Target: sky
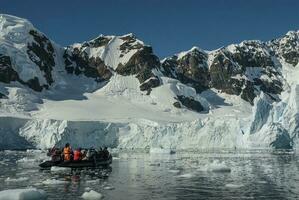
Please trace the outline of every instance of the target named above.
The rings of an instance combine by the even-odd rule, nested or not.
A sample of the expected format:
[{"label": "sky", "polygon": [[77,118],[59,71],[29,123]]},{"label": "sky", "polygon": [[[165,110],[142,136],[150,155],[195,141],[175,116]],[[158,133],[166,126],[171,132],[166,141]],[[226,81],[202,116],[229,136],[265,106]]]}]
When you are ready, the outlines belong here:
[{"label": "sky", "polygon": [[206,50],[213,50],[234,43],[238,43],[244,40],[257,39],[265,41],[282,36],[289,30],[299,30],[299,0],[293,0],[174,0],[81,0],[52,0],[48,1],[34,0],[0,0],[0,13],[9,14],[28,19],[37,28],[58,44],[65,46],[78,42],[86,41],[94,38],[101,34],[108,35],[121,35],[129,33],[134,33],[139,39],[152,46],[156,55],[163,58],[196,46]]}]

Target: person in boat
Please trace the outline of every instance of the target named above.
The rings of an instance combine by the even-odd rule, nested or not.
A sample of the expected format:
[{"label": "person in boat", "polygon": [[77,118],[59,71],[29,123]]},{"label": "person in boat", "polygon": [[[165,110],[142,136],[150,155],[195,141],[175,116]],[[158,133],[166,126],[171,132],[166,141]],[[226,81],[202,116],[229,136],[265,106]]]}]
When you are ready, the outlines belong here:
[{"label": "person in boat", "polygon": [[82,151],[81,149],[82,160],[87,160],[87,153],[85,149],[83,149]]},{"label": "person in boat", "polygon": [[108,159],[110,154],[107,147],[104,147],[103,154],[103,159],[106,160]]},{"label": "person in boat", "polygon": [[78,161],[82,160],[82,157],[81,148],[79,148],[75,150],[74,153],[74,161]]},{"label": "person in boat", "polygon": [[95,150],[92,148],[91,148],[87,150],[86,156],[87,160],[92,160],[94,158],[95,154]]},{"label": "person in boat", "polygon": [[69,143],[66,143],[66,144],[63,150],[63,155],[64,161],[71,161],[72,155],[72,151],[71,147]]},{"label": "person in boat", "polygon": [[104,153],[102,148],[101,146],[97,152],[98,157],[101,161],[104,157]]},{"label": "person in boat", "polygon": [[51,160],[55,162],[57,162],[61,161],[62,157],[61,159],[61,150],[59,148],[53,147],[51,150],[50,157],[51,155]]}]

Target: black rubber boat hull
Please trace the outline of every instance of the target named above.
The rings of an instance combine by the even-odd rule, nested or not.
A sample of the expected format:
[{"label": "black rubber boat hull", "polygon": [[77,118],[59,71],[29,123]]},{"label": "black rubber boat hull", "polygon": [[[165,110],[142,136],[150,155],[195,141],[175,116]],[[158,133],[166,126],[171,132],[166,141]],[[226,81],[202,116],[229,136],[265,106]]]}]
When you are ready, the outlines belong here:
[{"label": "black rubber boat hull", "polygon": [[112,157],[110,156],[108,160],[104,160],[98,161],[96,162],[92,160],[74,161],[61,162],[47,161],[44,162],[39,165],[42,168],[49,168],[55,166],[59,167],[76,168],[93,168],[97,167],[106,166],[110,165],[112,162]]}]

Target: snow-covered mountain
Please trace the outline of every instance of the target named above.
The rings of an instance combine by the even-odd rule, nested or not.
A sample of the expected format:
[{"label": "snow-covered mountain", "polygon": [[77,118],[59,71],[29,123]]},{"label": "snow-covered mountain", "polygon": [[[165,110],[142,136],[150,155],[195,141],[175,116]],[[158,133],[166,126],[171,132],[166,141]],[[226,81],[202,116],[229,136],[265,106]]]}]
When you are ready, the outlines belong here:
[{"label": "snow-covered mountain", "polygon": [[37,147],[45,148],[70,142],[75,146],[106,146],[122,148],[164,148],[168,149],[209,148],[296,148],[299,144],[298,136],[299,118],[298,112],[299,106],[299,32],[290,31],[285,36],[268,42],[256,41],[245,41],[239,44],[234,44],[212,51],[206,51],[196,47],[161,60],[154,53],[152,48],[131,34],[120,36],[107,36],[101,35],[93,40],[64,47],[59,46],[38,30],[27,20],[7,15],[0,15],[0,149]]}]

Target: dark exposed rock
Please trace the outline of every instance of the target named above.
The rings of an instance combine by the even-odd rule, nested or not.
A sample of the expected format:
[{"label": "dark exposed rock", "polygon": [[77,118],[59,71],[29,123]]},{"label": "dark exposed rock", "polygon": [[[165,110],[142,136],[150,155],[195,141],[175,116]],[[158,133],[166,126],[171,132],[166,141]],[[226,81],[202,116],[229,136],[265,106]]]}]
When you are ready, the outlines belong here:
[{"label": "dark exposed rock", "polygon": [[[20,79],[18,73],[13,69],[11,65],[11,61],[10,57],[6,56],[0,54],[0,82],[9,83],[13,81],[17,81],[21,83],[22,84],[29,86],[32,89],[36,91],[42,91],[43,87],[41,86],[37,77],[34,78],[27,81],[26,82]],[[46,88],[47,86],[45,85],[44,87]]]},{"label": "dark exposed rock", "polygon": [[[28,80],[27,82],[19,81],[22,83],[28,86],[34,90],[39,92],[43,90],[43,87],[41,86],[37,77],[33,77],[35,78]],[[48,85],[44,85],[45,88],[48,89],[47,86]]]},{"label": "dark exposed rock", "polygon": [[[261,68],[261,75],[267,76],[271,79],[271,83],[266,79],[261,79],[261,77],[257,77],[253,78],[252,82],[245,81],[245,87],[242,92],[241,97],[245,100],[253,104],[253,100],[256,96],[255,91],[258,93],[262,91],[272,97],[271,93],[272,94],[280,94],[282,90],[282,83],[278,79],[280,75],[276,68],[270,53],[268,53],[270,50],[265,44],[258,41],[246,41],[240,45],[236,46],[236,52],[232,54],[232,61],[240,65],[245,71],[249,66],[253,69],[259,69],[255,67]],[[239,75],[245,75],[244,74]]]},{"label": "dark exposed rock", "polygon": [[65,64],[66,71],[69,73],[78,75],[82,73],[86,76],[89,77],[94,78],[98,81],[105,81],[109,80],[112,75],[111,71],[99,57],[88,57],[87,53],[77,48],[74,48],[73,51],[67,49],[64,54]]},{"label": "dark exposed rock", "polygon": [[[235,45],[235,50],[232,52],[224,50],[217,52],[211,65],[210,68],[211,86],[228,94],[242,95],[240,97],[253,105],[253,100],[260,91],[262,91],[272,96],[271,94],[280,94],[282,90],[282,83],[278,81],[281,75],[277,70],[272,58],[268,52],[268,47],[263,43],[256,41],[247,41],[239,45]],[[248,67],[252,71],[260,72],[262,74],[247,74]],[[261,75],[268,76],[271,80],[271,82],[265,79],[261,79]]]},{"label": "dark exposed rock", "polygon": [[299,62],[299,32],[290,31],[283,37],[278,39],[272,40],[272,41],[268,43],[269,48],[272,50],[271,53],[273,55],[284,58],[285,61],[290,64],[294,66],[296,66]]},{"label": "dark exposed rock", "polygon": [[[124,65],[120,63],[116,69],[117,73],[125,76],[132,75],[136,75],[136,76],[141,84],[140,88],[142,91],[146,89],[150,94],[151,88],[156,87],[160,85],[160,81],[152,72],[153,69],[158,69],[160,65],[160,62],[157,56],[154,55],[151,47],[145,46],[140,50],[138,51],[129,59],[129,61]],[[149,79],[150,79],[148,83],[143,83]]]},{"label": "dark exposed rock", "polygon": [[245,70],[235,64],[224,52],[220,51],[215,55],[215,56],[210,67],[211,88],[212,87],[213,87],[226,93],[229,94],[239,95],[241,93],[242,89],[241,89],[244,82],[245,81],[241,80],[234,78],[232,78],[238,74],[243,74]]},{"label": "dark exposed rock", "polygon": [[139,82],[142,83],[149,79],[150,78],[156,77],[155,76],[150,69],[144,68],[146,69],[143,69],[139,72],[138,73],[136,77],[137,79],[138,77]]},{"label": "dark exposed rock", "polygon": [[116,69],[116,72],[124,76],[137,74],[140,73],[145,73],[145,76],[141,76],[145,78],[142,82],[146,80],[150,77],[148,72],[155,68],[159,67],[160,63],[158,57],[153,54],[152,49],[151,47],[145,46],[133,55],[125,65],[124,65],[120,63]]},{"label": "dark exposed rock", "polygon": [[274,64],[272,60],[270,55],[267,55],[263,50],[268,47],[266,47],[266,45],[258,41],[247,41],[242,43],[242,45],[240,45],[236,46],[236,52],[232,54],[232,58],[234,62],[238,63],[244,70],[248,67],[260,67],[264,68],[268,66],[274,67]]},{"label": "dark exposed rock", "polygon": [[177,108],[181,108],[182,107],[180,102],[177,101],[173,103],[173,106]]},{"label": "dark exposed rock", "polygon": [[141,84],[140,86],[140,90],[143,91],[147,91],[148,96],[149,95],[152,89],[153,88],[158,87],[160,85],[160,81],[158,77],[153,77],[151,78],[147,81]]},{"label": "dark exposed rock", "polygon": [[272,80],[272,82],[265,81],[261,81],[260,89],[264,92],[266,93],[279,94],[283,91],[283,90],[282,86],[283,87],[282,83],[276,80]]},{"label": "dark exposed rock", "polygon": [[13,70],[12,65],[11,67],[11,62],[10,57],[6,56],[0,54],[0,82],[9,83],[12,81],[18,81],[19,79],[17,72]]},{"label": "dark exposed rock", "polygon": [[35,64],[39,66],[40,70],[44,72],[44,76],[47,81],[48,84],[50,85],[54,82],[51,73],[55,64],[54,58],[55,56],[54,49],[50,40],[45,36],[41,34],[34,30],[30,30],[29,34],[33,35],[34,42],[28,44],[28,48],[27,53],[29,57]]},{"label": "dark exposed rock", "polygon": [[204,109],[200,102],[199,102],[195,100],[191,97],[186,97],[182,95],[178,95],[177,97],[178,99],[181,103],[183,105],[189,109],[194,111],[199,112],[203,111]]},{"label": "dark exposed rock", "polygon": [[119,38],[125,42],[121,45],[120,44],[120,49],[123,54],[124,54],[130,51],[131,50],[135,49],[139,49],[143,48],[143,45],[141,43],[137,42],[137,39],[133,34],[129,34],[127,35]]},{"label": "dark exposed rock", "polygon": [[87,77],[100,78],[100,81],[109,80],[112,75],[111,71],[108,68],[102,60],[98,57],[91,57],[89,60],[89,67],[86,68],[84,72],[84,73]]},{"label": "dark exposed rock", "polygon": [[210,79],[208,69],[207,62],[207,54],[201,51],[196,48],[189,52],[181,58],[174,56],[167,59],[163,62],[161,67],[164,75],[168,77],[178,79],[183,83],[192,86],[199,93],[207,89],[209,84]]},{"label": "dark exposed rock", "polygon": [[281,55],[284,57],[285,61],[293,65],[294,66],[296,66],[298,64],[299,60],[299,53],[296,51],[289,51],[291,52],[286,52],[283,54]]},{"label": "dark exposed rock", "polygon": [[245,100],[246,101],[248,101],[252,106],[253,104],[254,99],[256,96],[254,86],[254,84],[252,82],[248,81],[245,82],[245,87],[242,91],[241,98]]},{"label": "dark exposed rock", "polygon": [[100,36],[88,42],[83,43],[82,46],[83,47],[87,47],[96,48],[100,47],[105,46],[108,44],[111,39],[110,37]]},{"label": "dark exposed rock", "polygon": [[178,64],[177,61],[177,56],[174,56],[167,58],[162,62],[161,67],[162,72],[164,76],[176,79],[177,77],[176,69]]}]

